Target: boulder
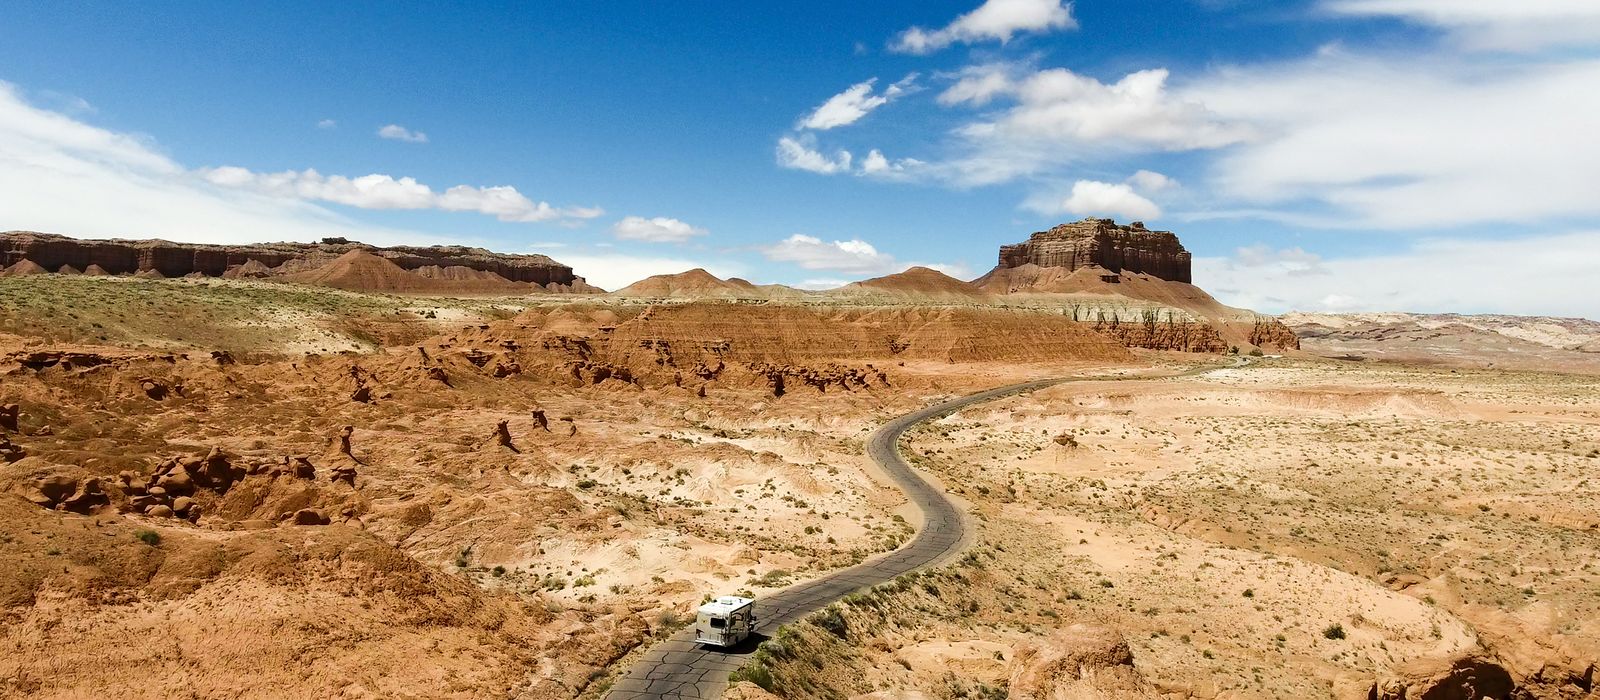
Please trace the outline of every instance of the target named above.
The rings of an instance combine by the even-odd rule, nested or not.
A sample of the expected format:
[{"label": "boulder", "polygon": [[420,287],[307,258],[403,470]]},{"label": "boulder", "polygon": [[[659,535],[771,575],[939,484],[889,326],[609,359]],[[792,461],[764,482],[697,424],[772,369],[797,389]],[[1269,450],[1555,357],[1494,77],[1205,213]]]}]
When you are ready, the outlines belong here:
[{"label": "boulder", "polygon": [[20,408],[18,404],[8,404],[0,405],[0,431],[20,432],[19,426]]}]

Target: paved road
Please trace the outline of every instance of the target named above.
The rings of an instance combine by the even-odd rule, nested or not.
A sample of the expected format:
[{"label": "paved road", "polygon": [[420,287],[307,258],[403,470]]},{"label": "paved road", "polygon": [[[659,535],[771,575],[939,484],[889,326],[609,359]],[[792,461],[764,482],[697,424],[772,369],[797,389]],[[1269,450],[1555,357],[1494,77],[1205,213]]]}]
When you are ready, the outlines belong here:
[{"label": "paved road", "polygon": [[[889,581],[902,574],[933,564],[959,552],[966,532],[965,521],[959,509],[939,489],[925,481],[900,457],[897,447],[901,435],[916,423],[953,412],[967,406],[1066,382],[1109,377],[1040,380],[993,389],[933,405],[890,421],[869,438],[866,451],[924,513],[924,524],[907,546],[847,569],[761,597],[757,603],[758,635],[763,638],[856,590]],[[735,649],[720,649],[694,644],[692,625],[655,647],[612,686],[607,700],[633,700],[643,698],[717,698],[726,689],[729,673],[741,666],[757,646],[753,641]]]}]

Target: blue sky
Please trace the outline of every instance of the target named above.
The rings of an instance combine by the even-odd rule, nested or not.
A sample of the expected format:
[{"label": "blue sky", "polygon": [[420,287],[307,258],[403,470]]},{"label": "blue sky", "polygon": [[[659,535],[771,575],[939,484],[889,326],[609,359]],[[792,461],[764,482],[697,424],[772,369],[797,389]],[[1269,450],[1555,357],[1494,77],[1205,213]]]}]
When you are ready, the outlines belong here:
[{"label": "blue sky", "polygon": [[610,289],[646,275],[697,266],[762,282],[823,286],[925,264],[971,279],[992,266],[998,244],[1089,214],[1176,230],[1196,256],[1196,282],[1227,302],[1264,310],[1416,310],[1600,316],[1600,123],[1600,4],[1589,0],[1308,0],[1303,2],[964,0],[896,3],[754,3],[558,2],[510,8],[498,4],[212,3],[9,3],[0,17],[0,228],[222,242],[348,236],[374,243],[467,242],[509,252],[543,251]]}]

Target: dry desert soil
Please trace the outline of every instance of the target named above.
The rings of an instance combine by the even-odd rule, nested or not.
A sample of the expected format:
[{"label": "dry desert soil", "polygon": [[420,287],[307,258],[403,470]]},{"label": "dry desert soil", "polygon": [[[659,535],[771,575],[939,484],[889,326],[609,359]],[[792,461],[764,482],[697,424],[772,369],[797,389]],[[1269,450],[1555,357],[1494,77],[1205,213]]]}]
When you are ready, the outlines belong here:
[{"label": "dry desert soil", "polygon": [[[1216,354],[1134,351],[1056,314],[904,304],[831,307],[545,295],[457,298],[381,294],[244,280],[38,276],[0,277],[0,406],[0,485],[0,698],[597,698],[653,643],[678,630],[708,594],[770,593],[897,548],[913,534],[918,512],[864,454],[864,441],[882,422],[945,398],[1045,376],[1152,376],[1227,363]],[[741,698],[1593,698],[1600,633],[1600,381],[1559,367],[1476,368],[1379,361],[1349,362],[1291,353],[1186,378],[1075,382],[962,410],[911,431],[901,451],[967,508],[975,535],[959,561],[854,594],[766,641],[727,692]]]}]

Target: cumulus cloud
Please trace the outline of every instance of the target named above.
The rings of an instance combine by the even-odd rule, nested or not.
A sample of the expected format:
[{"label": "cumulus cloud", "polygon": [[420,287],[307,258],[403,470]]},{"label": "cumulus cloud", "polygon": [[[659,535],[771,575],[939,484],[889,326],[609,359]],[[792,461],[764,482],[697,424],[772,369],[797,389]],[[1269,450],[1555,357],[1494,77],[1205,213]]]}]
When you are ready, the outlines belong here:
[{"label": "cumulus cloud", "polygon": [[0,81],[0,206],[8,227],[54,232],[89,237],[158,237],[189,242],[234,243],[341,236],[379,244],[439,242],[438,236],[357,222],[303,200],[278,197],[247,190],[216,186],[168,157],[150,139],[97,127],[30,103],[16,86]]},{"label": "cumulus cloud", "polygon": [[664,217],[645,218],[636,216],[627,216],[613,225],[612,232],[618,239],[652,242],[665,242],[680,243],[697,236],[704,236],[709,233],[706,229],[697,227],[676,219]]},{"label": "cumulus cloud", "polygon": [[941,145],[950,156],[922,164],[918,171],[922,178],[959,187],[983,186],[1054,174],[1063,166],[1090,160],[1109,160],[1129,153],[1217,149],[1250,141],[1258,135],[1256,126],[1245,120],[1223,118],[1198,99],[1169,90],[1167,69],[1139,70],[1109,84],[1062,68],[1039,70],[1015,62],[971,66],[957,73],[957,81],[940,94],[937,101],[947,107],[978,106],[1002,101],[1006,104],[953,130],[954,138]]},{"label": "cumulus cloud", "polygon": [[318,129],[329,130],[337,128],[337,121],[333,119],[320,119],[316,125]]},{"label": "cumulus cloud", "polygon": [[427,135],[420,131],[413,131],[396,124],[389,124],[379,128],[376,133],[381,138],[392,140],[397,140],[410,143],[426,143],[428,139]]},{"label": "cumulus cloud", "polygon": [[807,171],[820,174],[833,174],[849,172],[853,158],[849,151],[840,150],[830,157],[816,149],[815,140],[807,135],[797,136],[785,136],[780,138],[777,147],[777,161],[780,166],[787,168]]},{"label": "cumulus cloud", "polygon": [[1109,141],[1173,151],[1216,148],[1247,140],[1253,132],[1244,125],[1220,119],[1201,103],[1172,95],[1165,89],[1169,73],[1166,69],[1138,70],[1111,84],[1058,67],[1034,73],[1013,88],[1019,102],[998,120],[970,125],[963,131],[977,140],[1080,144]]},{"label": "cumulus cloud", "polygon": [[914,87],[918,74],[912,73],[892,84],[881,93],[873,93],[873,87],[878,79],[873,78],[854,85],[825,102],[799,121],[798,128],[814,130],[826,130],[853,124],[874,110],[905,94]]},{"label": "cumulus cloud", "polygon": [[892,51],[915,54],[926,54],[943,49],[955,43],[974,43],[982,41],[997,41],[1005,43],[1018,34],[1074,29],[1078,25],[1071,12],[1071,4],[1062,0],[987,0],[977,8],[960,16],[943,28],[934,30],[914,26],[900,33],[889,45]]},{"label": "cumulus cloud", "polygon": [[1090,180],[1079,180],[1073,186],[1071,192],[1059,206],[1062,211],[1079,215],[1141,220],[1153,220],[1161,217],[1161,209],[1153,202],[1135,192],[1128,184],[1122,183],[1115,184]]},{"label": "cumulus cloud", "polygon": [[1600,267],[1600,231],[1578,231],[1553,235],[1496,239],[1428,238],[1394,252],[1364,256],[1327,258],[1258,246],[1241,250],[1233,257],[1197,257],[1194,261],[1194,281],[1225,303],[1274,313],[1288,311],[1390,311],[1529,314],[1572,316],[1600,319],[1600,276],[1592,273]]},{"label": "cumulus cloud", "polygon": [[1320,7],[1331,14],[1350,16],[1395,17],[1444,30],[1469,48],[1524,51],[1560,46],[1579,45],[1600,41],[1600,4],[1591,0],[1371,0],[1325,0]]},{"label": "cumulus cloud", "polygon": [[1178,182],[1163,174],[1148,170],[1140,169],[1125,181],[1136,190],[1141,192],[1150,193],[1162,192],[1178,187]]},{"label": "cumulus cloud", "polygon": [[334,203],[364,209],[434,209],[457,212],[472,212],[493,216],[505,222],[538,222],[595,218],[605,213],[599,208],[579,207],[557,208],[546,202],[534,202],[510,186],[481,187],[458,185],[438,192],[410,177],[397,178],[384,174],[372,174],[356,177],[322,174],[313,169],[260,174],[235,165],[199,170],[206,180],[219,186],[249,190],[277,197]]}]

